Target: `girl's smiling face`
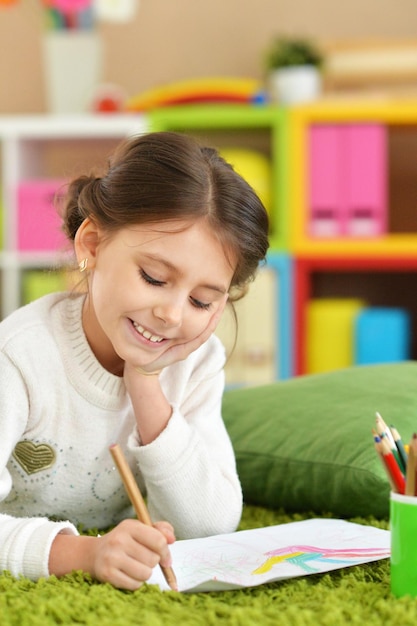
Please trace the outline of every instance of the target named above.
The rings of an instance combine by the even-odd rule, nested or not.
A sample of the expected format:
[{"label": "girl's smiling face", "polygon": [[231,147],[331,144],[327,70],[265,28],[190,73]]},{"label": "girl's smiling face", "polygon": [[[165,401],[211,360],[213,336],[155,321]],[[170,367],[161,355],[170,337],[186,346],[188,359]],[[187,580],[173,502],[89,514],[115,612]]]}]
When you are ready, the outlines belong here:
[{"label": "girl's smiling face", "polygon": [[226,255],[224,248],[205,220],[200,220],[192,224],[183,221],[169,222],[162,226],[147,224],[124,228],[106,237],[90,220],[86,220],[80,228],[75,241],[78,260],[88,256],[89,288],[83,312],[83,326],[90,345],[97,358],[104,367],[115,374],[122,375],[125,361],[139,368],[151,363],[171,346],[192,340],[206,328],[213,315],[222,304],[230,286],[234,271],[233,255]]}]

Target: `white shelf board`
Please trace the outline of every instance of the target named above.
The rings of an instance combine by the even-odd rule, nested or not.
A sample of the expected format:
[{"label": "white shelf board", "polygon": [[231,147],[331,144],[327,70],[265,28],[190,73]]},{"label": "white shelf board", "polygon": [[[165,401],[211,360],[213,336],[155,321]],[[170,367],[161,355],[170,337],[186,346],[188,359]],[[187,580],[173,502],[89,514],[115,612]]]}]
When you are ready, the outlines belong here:
[{"label": "white shelf board", "polygon": [[87,138],[114,137],[144,133],[150,129],[146,116],[132,113],[120,114],[110,114],[52,115],[6,115],[0,116],[0,137],[4,138],[15,137],[22,139],[75,138]]}]

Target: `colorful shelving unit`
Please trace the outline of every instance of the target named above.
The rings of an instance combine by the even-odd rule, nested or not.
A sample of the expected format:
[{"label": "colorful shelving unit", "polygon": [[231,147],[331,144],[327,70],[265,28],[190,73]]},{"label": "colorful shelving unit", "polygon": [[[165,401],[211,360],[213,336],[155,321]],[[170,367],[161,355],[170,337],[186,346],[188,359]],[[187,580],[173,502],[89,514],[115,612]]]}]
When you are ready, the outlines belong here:
[{"label": "colorful shelving unit", "polygon": [[308,354],[309,339],[307,317],[311,302],[323,298],[337,299],[361,298],[370,306],[387,310],[392,315],[378,318],[378,325],[385,319],[385,331],[390,333],[390,322],[399,308],[408,321],[403,323],[409,345],[398,349],[404,337],[398,331],[397,352],[417,358],[416,341],[412,334],[417,328],[417,310],[412,293],[417,286],[417,160],[417,103],[413,101],[400,102],[386,101],[328,101],[294,108],[290,116],[288,136],[291,157],[290,176],[290,202],[289,247],[294,258],[294,374],[309,373]]},{"label": "colorful shelving unit", "polygon": [[[33,207],[42,210],[62,176],[74,173],[70,167],[59,168],[53,147],[60,146],[73,160],[83,160],[85,146],[93,144],[101,154],[126,134],[152,130],[185,132],[222,151],[238,170],[243,161],[233,163],[234,158],[256,154],[261,168],[270,165],[266,201],[271,223],[270,251],[259,280],[241,311],[240,343],[230,364],[231,385],[263,383],[309,372],[307,348],[310,341],[307,318],[316,301],[336,301],[335,311],[342,300],[363,301],[359,331],[363,337],[397,332],[397,340],[390,353],[417,360],[417,137],[417,101],[326,101],[288,108],[264,105],[190,105],[161,108],[142,116],[81,116],[75,120],[58,120],[48,117],[0,117],[3,248],[0,252],[1,317],[34,296],[32,286],[41,278],[39,272],[54,266],[62,256],[56,249],[56,223],[48,218],[44,231],[49,237],[40,239],[25,231],[36,218]],[[367,344],[357,351],[365,361],[379,352]],[[359,318],[359,313],[350,312],[345,319]]]}]

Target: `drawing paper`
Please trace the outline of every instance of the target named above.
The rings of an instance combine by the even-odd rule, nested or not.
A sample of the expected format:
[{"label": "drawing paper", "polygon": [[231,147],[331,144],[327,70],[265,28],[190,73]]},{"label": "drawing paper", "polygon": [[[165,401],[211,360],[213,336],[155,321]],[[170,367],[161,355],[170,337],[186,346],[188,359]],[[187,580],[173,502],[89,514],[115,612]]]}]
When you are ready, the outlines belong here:
[{"label": "drawing paper", "polygon": [[[390,554],[390,535],[389,531],[336,519],[313,519],[198,539],[178,541],[170,547],[173,561],[173,569],[177,578],[179,590],[185,592],[219,591],[251,587],[275,581],[324,572],[387,558]],[[158,566],[147,583],[159,585],[162,590],[170,590]]]}]

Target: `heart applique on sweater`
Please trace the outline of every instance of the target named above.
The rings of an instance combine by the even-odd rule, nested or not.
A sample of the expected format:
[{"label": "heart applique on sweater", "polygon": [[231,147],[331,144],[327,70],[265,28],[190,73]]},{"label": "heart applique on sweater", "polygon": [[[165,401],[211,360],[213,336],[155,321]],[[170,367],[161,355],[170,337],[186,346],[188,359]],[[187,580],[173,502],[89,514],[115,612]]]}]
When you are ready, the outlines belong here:
[{"label": "heart applique on sweater", "polygon": [[54,449],[46,443],[36,444],[30,441],[25,440],[18,443],[15,447],[13,452],[13,456],[26,473],[30,475],[43,470],[49,469],[54,464],[56,457]]}]

